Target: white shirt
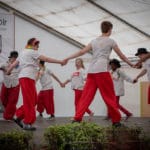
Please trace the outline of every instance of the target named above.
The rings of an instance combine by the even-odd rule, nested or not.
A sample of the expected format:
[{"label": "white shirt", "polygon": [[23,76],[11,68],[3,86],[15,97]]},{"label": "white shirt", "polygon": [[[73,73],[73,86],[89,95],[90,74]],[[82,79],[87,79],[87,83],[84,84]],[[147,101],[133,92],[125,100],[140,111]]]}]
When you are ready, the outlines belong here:
[{"label": "white shirt", "polygon": [[20,53],[19,58],[19,63],[21,67],[21,71],[19,75],[19,78],[24,78],[22,77],[29,78],[35,80],[36,75],[38,71],[37,69],[38,67],[38,59],[40,55],[36,50],[29,49],[25,49]]},{"label": "white shirt", "polygon": [[71,77],[71,88],[74,89],[83,90],[84,84],[86,78],[86,74],[84,69],[83,68],[79,68],[81,69],[77,70],[74,72],[73,73]]},{"label": "white shirt", "polygon": [[92,73],[107,72],[108,70],[109,57],[111,53],[112,49],[116,44],[116,42],[108,37],[99,37],[91,41],[93,55],[91,63],[90,62],[88,73]]},{"label": "white shirt", "polygon": [[125,91],[124,88],[124,80],[126,80],[128,82],[133,83],[133,79],[132,79],[128,76],[126,75],[124,71],[118,68],[119,69],[117,69],[114,71],[110,71],[111,73],[114,85],[115,93],[116,96],[123,96]]},{"label": "white shirt", "polygon": [[41,87],[42,87],[41,91],[48,90],[49,89],[53,89],[52,78],[51,77],[52,71],[46,68],[44,69],[46,70],[42,71],[44,70],[40,71],[41,76],[40,74],[39,80],[40,78]]},{"label": "white shirt", "polygon": [[[16,87],[19,83],[18,77],[20,70],[20,66],[19,65],[14,68],[12,69],[14,70],[12,70],[10,75],[5,75],[7,74],[3,73],[4,81],[3,82],[5,86],[5,87],[9,88]],[[9,67],[10,63],[9,62],[5,62],[7,63],[0,64],[0,67],[8,69],[7,68]]]},{"label": "white shirt", "polygon": [[146,60],[143,65],[143,68],[147,70],[147,73],[148,81],[150,81],[150,58]]}]

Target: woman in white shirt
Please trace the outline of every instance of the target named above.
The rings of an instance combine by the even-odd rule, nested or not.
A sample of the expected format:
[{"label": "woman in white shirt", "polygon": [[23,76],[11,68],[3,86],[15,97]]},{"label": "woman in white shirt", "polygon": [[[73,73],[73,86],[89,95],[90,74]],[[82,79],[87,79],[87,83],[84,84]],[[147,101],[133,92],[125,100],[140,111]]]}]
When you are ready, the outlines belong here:
[{"label": "woman in white shirt", "polygon": [[37,69],[38,67],[38,61],[41,60],[42,60],[49,63],[57,63],[62,65],[66,61],[63,61],[55,59],[42,55],[38,53],[39,43],[40,43],[36,38],[32,38],[28,40],[26,48],[22,51],[21,52],[19,56],[19,59],[12,64],[7,70],[7,74],[9,74],[14,67],[18,64],[20,64],[21,68],[21,70],[19,76],[19,81],[22,93],[23,101],[23,105],[19,108],[17,109],[16,114],[16,119],[13,120],[21,127],[25,130],[36,130],[36,128],[32,126],[36,119],[36,115],[35,106],[37,102],[37,95],[35,83],[36,75],[38,71]]},{"label": "woman in white shirt", "polygon": [[[84,66],[82,58],[77,58],[75,61],[76,71],[73,72],[70,79],[69,79],[64,82],[64,87],[67,83],[71,82],[71,87],[73,91],[74,89],[74,99],[75,109],[75,113],[77,110],[77,106],[79,102],[82,95],[83,90],[86,79],[85,67]],[[92,117],[94,113],[88,108],[87,109],[86,111],[89,115],[91,120],[91,116]]]},{"label": "woman in white shirt", "polygon": [[[138,80],[138,79],[146,74],[147,74],[147,77],[150,84],[150,52],[148,52],[146,48],[138,48],[137,53],[134,55],[137,56],[141,59],[140,60],[141,64],[143,61],[143,67],[142,71],[138,74],[134,80],[136,83]],[[148,96],[148,104],[150,104],[150,85],[149,83],[148,94],[147,98]]]}]

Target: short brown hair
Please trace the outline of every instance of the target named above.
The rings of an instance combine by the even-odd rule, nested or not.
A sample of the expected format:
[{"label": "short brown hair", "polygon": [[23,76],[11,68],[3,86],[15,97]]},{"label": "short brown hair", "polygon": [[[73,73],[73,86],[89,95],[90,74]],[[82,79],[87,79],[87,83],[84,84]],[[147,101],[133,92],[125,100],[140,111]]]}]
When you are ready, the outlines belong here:
[{"label": "short brown hair", "polygon": [[107,33],[109,30],[113,28],[113,24],[111,22],[107,21],[103,21],[101,24],[101,29],[102,33]]},{"label": "short brown hair", "polygon": [[27,45],[34,46],[39,44],[39,42],[36,38],[32,38],[27,41]]},{"label": "short brown hair", "polygon": [[33,43],[36,39],[37,38],[32,38],[27,41],[27,45],[33,45]]}]

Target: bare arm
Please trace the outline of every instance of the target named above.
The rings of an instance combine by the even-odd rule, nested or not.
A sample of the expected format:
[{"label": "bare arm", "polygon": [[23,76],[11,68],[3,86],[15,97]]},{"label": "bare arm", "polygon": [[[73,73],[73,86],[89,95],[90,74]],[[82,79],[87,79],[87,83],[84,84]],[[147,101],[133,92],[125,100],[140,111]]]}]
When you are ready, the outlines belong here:
[{"label": "bare arm", "polygon": [[71,80],[69,79],[67,80],[63,83],[64,85],[68,84]]},{"label": "bare arm", "polygon": [[129,65],[132,67],[133,65],[128,59],[121,51],[119,47],[117,45],[113,47],[114,50],[120,58],[124,61]]},{"label": "bare arm", "polygon": [[35,81],[39,81],[38,80],[40,77],[41,75],[39,70],[38,73],[36,75]]},{"label": "bare arm", "polygon": [[64,87],[62,82],[61,82],[57,76],[52,73],[51,76],[59,83],[61,87]]},{"label": "bare arm", "polygon": [[83,55],[92,49],[92,48],[91,44],[88,44],[88,45],[84,47],[84,48],[73,54],[66,58],[66,60],[69,60]]},{"label": "bare arm", "polygon": [[19,64],[19,61],[17,60],[13,62],[6,71],[6,74],[11,74],[11,72],[13,69],[14,68]]},{"label": "bare arm", "polygon": [[140,77],[144,76],[147,72],[146,68],[145,70],[144,68],[137,76],[134,80],[134,82],[137,82]]},{"label": "bare arm", "polygon": [[54,63],[63,64],[64,62],[65,61],[55,59],[53,58],[47,57],[43,55],[40,55],[39,58],[40,60],[50,63]]}]

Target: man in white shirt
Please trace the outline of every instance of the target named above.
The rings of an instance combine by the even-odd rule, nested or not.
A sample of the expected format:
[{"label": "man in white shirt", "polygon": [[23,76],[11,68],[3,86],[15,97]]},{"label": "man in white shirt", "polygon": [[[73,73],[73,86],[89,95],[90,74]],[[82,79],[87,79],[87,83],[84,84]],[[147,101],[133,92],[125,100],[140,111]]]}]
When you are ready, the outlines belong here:
[{"label": "man in white shirt", "polygon": [[143,67],[142,71],[138,74],[134,80],[134,82],[137,82],[139,78],[145,75],[146,73],[148,78],[149,83],[148,94],[148,104],[150,104],[150,58],[148,57],[149,55],[149,53],[146,48],[138,48],[137,53],[134,55],[137,56],[141,59],[139,60],[145,60],[143,59],[147,58],[143,63]]},{"label": "man in white shirt", "polygon": [[80,122],[86,110],[89,106],[94,98],[94,97],[97,90],[98,88],[100,92],[104,101],[107,106],[109,113],[110,111],[110,116],[112,120],[112,124],[116,127],[121,126],[120,122],[121,116],[117,106],[116,100],[113,83],[110,74],[108,70],[109,57],[112,51],[112,49],[117,53],[119,57],[131,66],[133,66],[124,54],[123,54],[115,41],[108,37],[111,35],[112,29],[113,26],[111,22],[107,21],[102,21],[101,26],[102,35],[98,36],[96,39],[92,40],[89,44],[79,51],[72,55],[66,58],[66,62],[71,59],[78,57],[92,50],[93,55],[92,60],[89,67],[86,83],[79,103],[77,106],[77,110],[74,119],[75,122]]}]

